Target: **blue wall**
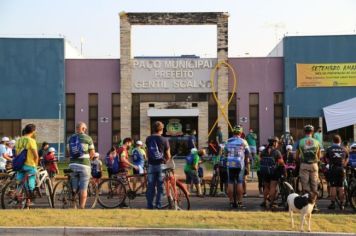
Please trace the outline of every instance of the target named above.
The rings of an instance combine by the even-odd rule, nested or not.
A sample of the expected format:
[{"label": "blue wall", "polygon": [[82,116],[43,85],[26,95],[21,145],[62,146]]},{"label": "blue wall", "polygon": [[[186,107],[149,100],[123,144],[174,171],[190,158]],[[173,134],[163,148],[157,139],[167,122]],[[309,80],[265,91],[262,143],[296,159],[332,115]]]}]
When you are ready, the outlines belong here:
[{"label": "blue wall", "polygon": [[334,104],[338,102],[352,98],[356,96],[356,87],[312,88],[296,88],[296,63],[335,63],[356,62],[356,35],[342,35],[340,36],[313,36],[285,37],[283,41],[284,59],[284,94],[285,116],[286,114],[286,106],[290,105],[290,117],[316,117],[323,116],[322,108],[326,106]]},{"label": "blue wall", "polygon": [[35,38],[31,39],[7,38],[0,38],[0,98],[1,104],[0,115],[0,119],[24,119],[28,118],[35,119],[58,119],[59,103],[62,103],[62,119],[64,116],[65,93],[64,78],[65,73],[64,62],[64,39],[43,39]]}]

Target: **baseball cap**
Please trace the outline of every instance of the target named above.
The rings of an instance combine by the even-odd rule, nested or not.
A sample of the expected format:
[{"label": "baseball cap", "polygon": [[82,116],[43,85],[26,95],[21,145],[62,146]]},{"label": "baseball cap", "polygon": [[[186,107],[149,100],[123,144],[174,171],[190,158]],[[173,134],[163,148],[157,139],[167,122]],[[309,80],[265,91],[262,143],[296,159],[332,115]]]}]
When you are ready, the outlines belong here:
[{"label": "baseball cap", "polygon": [[51,147],[47,150],[50,152],[56,152],[56,151],[54,147]]},{"label": "baseball cap", "polygon": [[17,142],[15,140],[11,140],[9,143],[9,144],[13,145]]},{"label": "baseball cap", "polygon": [[135,144],[139,145],[143,145],[143,142],[139,140],[135,142],[137,143]]},{"label": "baseball cap", "polygon": [[9,142],[11,140],[9,138],[5,136],[6,137],[3,137],[1,141],[4,142]]}]

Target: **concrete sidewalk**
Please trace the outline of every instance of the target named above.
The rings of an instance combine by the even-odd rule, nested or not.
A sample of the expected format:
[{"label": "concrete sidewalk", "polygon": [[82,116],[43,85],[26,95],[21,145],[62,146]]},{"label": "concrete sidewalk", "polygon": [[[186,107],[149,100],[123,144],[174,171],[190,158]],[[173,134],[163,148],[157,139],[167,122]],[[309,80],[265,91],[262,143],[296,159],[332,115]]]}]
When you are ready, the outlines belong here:
[{"label": "concrete sidewalk", "polygon": [[356,235],[351,233],[333,233],[321,232],[303,233],[291,231],[272,231],[250,230],[235,230],[213,229],[183,229],[169,228],[165,229],[145,228],[114,228],[80,227],[48,227],[32,228],[28,227],[10,228],[0,227],[0,235],[5,236],[18,236],[31,235],[35,236],[46,235],[57,236],[98,235],[103,235],[107,236],[116,235],[165,235],[163,236],[172,235],[180,235],[189,236],[202,235],[213,236],[217,235],[222,236],[238,235],[251,236],[271,236],[310,235],[322,236],[351,235]]}]

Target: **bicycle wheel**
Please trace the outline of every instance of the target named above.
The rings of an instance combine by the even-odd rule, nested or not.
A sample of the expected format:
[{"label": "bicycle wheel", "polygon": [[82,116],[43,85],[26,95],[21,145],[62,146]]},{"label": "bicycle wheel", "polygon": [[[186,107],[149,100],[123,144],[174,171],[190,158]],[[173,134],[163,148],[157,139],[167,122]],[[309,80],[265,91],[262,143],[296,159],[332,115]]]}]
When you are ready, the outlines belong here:
[{"label": "bicycle wheel", "polygon": [[181,182],[176,181],[176,184],[177,198],[175,202],[174,198],[175,200],[174,194],[174,190],[171,184],[169,184],[170,189],[168,192],[165,188],[167,188],[164,186],[164,195],[162,201],[162,209],[171,209],[176,210],[174,209],[181,210],[189,210],[190,208],[190,201],[188,193],[188,191],[186,190]]},{"label": "bicycle wheel", "polygon": [[100,205],[104,208],[115,208],[119,207],[119,205],[123,203],[126,198],[126,190],[125,186],[120,180],[116,179],[106,179],[99,184],[97,192],[97,196],[98,196],[97,200]]},{"label": "bicycle wheel", "polygon": [[69,183],[68,180],[59,180],[61,181],[57,182],[53,190],[53,208],[65,209],[70,208],[75,208],[75,201],[73,201],[72,191]]},{"label": "bicycle wheel", "polygon": [[94,182],[90,181],[88,186],[87,195],[87,199],[86,203],[85,208],[95,208],[97,201],[98,195],[97,197],[98,190],[97,192],[98,187],[97,186]]},{"label": "bicycle wheel", "polygon": [[219,183],[220,183],[220,179],[218,175],[216,174],[214,174],[211,181],[210,185],[209,194],[211,196],[216,196],[217,191]]},{"label": "bicycle wheel", "polygon": [[21,209],[25,208],[26,204],[26,191],[23,185],[18,185],[15,180],[11,180],[13,181],[8,182],[2,190],[1,199],[1,204],[3,209]]},{"label": "bicycle wheel", "polygon": [[354,210],[355,212],[356,210],[356,186],[354,186],[351,190],[349,196],[349,201],[351,206]]},{"label": "bicycle wheel", "polygon": [[184,187],[182,183],[177,181],[176,183],[177,197],[177,202],[179,209],[184,210],[189,210],[190,208],[190,201],[189,196],[187,191]]}]

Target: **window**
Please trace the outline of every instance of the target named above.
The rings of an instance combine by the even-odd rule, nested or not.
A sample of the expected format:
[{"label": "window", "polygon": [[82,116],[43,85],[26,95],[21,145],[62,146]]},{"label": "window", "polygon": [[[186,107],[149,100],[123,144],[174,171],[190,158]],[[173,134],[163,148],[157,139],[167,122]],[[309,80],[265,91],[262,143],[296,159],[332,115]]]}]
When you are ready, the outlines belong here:
[{"label": "window", "polygon": [[10,139],[13,139],[18,136],[21,136],[21,120],[0,120],[0,137],[8,136]]},{"label": "window", "polygon": [[283,93],[274,93],[274,135],[280,137],[282,134],[284,129],[283,126]]},{"label": "window", "polygon": [[250,93],[249,96],[249,119],[250,127],[248,128],[252,128],[257,135],[259,136],[259,94],[257,93]]},{"label": "window", "polygon": [[69,136],[73,134],[75,131],[75,94],[73,93],[67,93],[66,96],[66,140],[68,140]]},{"label": "window", "polygon": [[98,94],[94,93],[90,93],[89,96],[89,126],[88,128],[89,132],[89,136],[91,136],[93,140],[95,147],[96,151],[97,150],[98,140]]},{"label": "window", "polygon": [[[113,93],[112,96],[112,144],[117,146],[120,140],[120,94],[118,93]],[[134,100],[134,95],[133,98]]]},{"label": "window", "polygon": [[290,132],[294,139],[295,140],[297,140],[303,137],[304,135],[304,127],[305,125],[310,124],[314,126],[314,128],[317,128],[319,125],[319,118],[290,118]]}]

